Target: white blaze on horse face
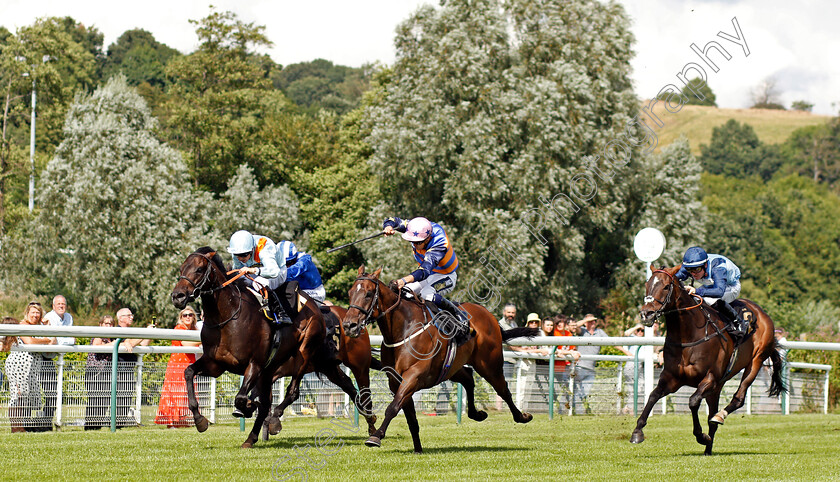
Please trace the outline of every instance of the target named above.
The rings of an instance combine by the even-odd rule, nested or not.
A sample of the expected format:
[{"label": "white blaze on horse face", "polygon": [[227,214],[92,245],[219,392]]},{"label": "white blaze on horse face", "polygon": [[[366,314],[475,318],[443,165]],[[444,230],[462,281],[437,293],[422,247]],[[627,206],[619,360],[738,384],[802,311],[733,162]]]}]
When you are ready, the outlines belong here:
[{"label": "white blaze on horse face", "polygon": [[356,291],[358,292],[362,290],[360,289],[362,289],[360,284],[357,285],[357,289]]}]

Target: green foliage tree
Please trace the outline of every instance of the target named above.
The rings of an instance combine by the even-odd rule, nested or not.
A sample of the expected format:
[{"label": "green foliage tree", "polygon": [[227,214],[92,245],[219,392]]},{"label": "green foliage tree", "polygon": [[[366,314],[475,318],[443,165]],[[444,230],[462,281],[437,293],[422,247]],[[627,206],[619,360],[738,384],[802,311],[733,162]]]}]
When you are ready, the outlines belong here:
[{"label": "green foliage tree", "polygon": [[795,131],[785,143],[784,150],[796,166],[799,172],[810,177],[816,182],[824,182],[836,188],[837,182],[840,178],[840,117],[834,117],[823,125],[805,127]]},{"label": "green foliage tree", "polygon": [[811,112],[814,106],[814,104],[804,100],[798,100],[791,103],[791,110],[801,111],[806,112]]},{"label": "green foliage tree", "polygon": [[759,139],[752,127],[746,123],[742,124],[731,118],[724,125],[713,128],[710,144],[700,144],[701,155],[700,160],[706,172],[714,174],[722,174],[728,177],[744,178],[751,176],[757,176],[768,181],[783,165],[787,164],[785,155],[778,146],[764,144]]},{"label": "green foliage tree", "polygon": [[[700,78],[695,78],[690,80],[682,92],[685,105],[690,105],[709,106],[716,107],[716,96],[708,84]],[[659,96],[659,99],[665,101],[672,94],[666,93]]]},{"label": "green foliage tree", "polygon": [[729,256],[742,270],[742,295],[760,303],[791,304],[803,304],[810,300],[837,300],[840,295],[840,287],[835,283],[825,283],[840,276],[840,226],[836,221],[840,215],[840,197],[825,186],[795,175],[774,179],[767,183],[752,179],[735,179],[717,175],[703,175],[703,202],[710,211],[706,226],[707,250]]},{"label": "green foliage tree", "polygon": [[[625,232],[630,223],[620,223],[631,188],[626,172],[638,167],[638,142],[629,145],[623,156],[611,150],[608,162],[603,159],[604,146],[616,139],[621,140],[638,107],[629,75],[632,36],[621,6],[594,2],[462,0],[446,2],[440,9],[422,7],[397,28],[397,60],[391,70],[381,73],[381,99],[366,109],[373,155],[370,163],[380,180],[387,206],[374,214],[423,215],[446,226],[461,260],[459,287],[492,309],[502,300],[513,299],[530,309],[558,309],[593,303],[604,291],[609,272],[626,257]],[[578,188],[579,211],[564,218],[547,210],[543,225],[531,231],[520,220],[524,214],[546,210],[541,199],[549,200]],[[577,182],[588,175],[598,187],[593,194]],[[605,174],[605,183],[587,171],[593,161]],[[592,252],[607,253],[598,263],[587,264],[586,257]],[[509,256],[510,270],[487,256]],[[488,281],[496,287],[492,291],[479,288]],[[394,250],[406,248],[393,241],[387,245]],[[630,127],[634,140],[642,138]]]},{"label": "green foliage tree", "polygon": [[271,85],[264,67],[264,58],[253,53],[252,48],[271,46],[270,42],[264,34],[264,27],[240,21],[232,12],[213,12],[199,21],[190,21],[196,25],[200,44],[197,51],[189,55],[175,58],[167,64],[166,71],[173,83],[168,91],[167,116],[166,122],[171,141],[184,151],[196,185],[217,192],[223,192],[239,164],[245,163],[255,167],[259,165],[258,150],[253,149],[255,142],[261,144],[260,131],[265,110],[283,103],[283,94],[271,92]]},{"label": "green foliage tree", "polygon": [[338,114],[344,114],[358,106],[362,95],[369,87],[369,80],[365,68],[354,68],[336,65],[329,61],[322,59],[317,59],[313,61],[293,64],[285,67],[272,75],[272,81],[275,87],[281,90],[297,105],[306,108],[307,112],[313,113],[322,108]]},{"label": "green foliage tree", "polygon": [[103,67],[103,78],[108,78],[120,72],[124,74],[129,84],[135,86],[145,83],[157,88],[163,88],[166,84],[165,66],[171,59],[180,55],[178,51],[157,41],[151,33],[142,29],[133,29],[125,32],[113,43],[109,46]]},{"label": "green foliage tree", "polygon": [[[6,209],[27,201],[28,164],[23,163],[26,148],[29,144],[30,102],[34,79],[37,90],[38,154],[50,155],[60,139],[60,127],[69,104],[76,92],[93,85],[96,66],[93,55],[73,39],[68,30],[68,19],[44,18],[37,21],[32,25],[20,28],[14,35],[6,31],[0,44],[0,88],[2,92],[2,133],[0,137],[0,233],[5,229]],[[35,169],[40,170],[40,163]]]},{"label": "green foliage tree", "polygon": [[[131,306],[143,315],[175,313],[166,293],[184,257],[204,238],[207,231],[206,206],[213,206],[211,195],[191,190],[186,167],[177,151],[160,143],[154,136],[156,123],[143,99],[130,88],[123,77],[117,76],[91,95],[80,95],[68,113],[65,125],[65,137],[43,175],[45,188],[39,191],[38,204],[42,207],[36,219],[23,228],[3,247],[3,263],[9,273],[19,273],[20,287],[44,294],[63,293],[72,299],[84,300],[96,306]],[[38,255],[22,256],[14,254],[28,252]]]}]

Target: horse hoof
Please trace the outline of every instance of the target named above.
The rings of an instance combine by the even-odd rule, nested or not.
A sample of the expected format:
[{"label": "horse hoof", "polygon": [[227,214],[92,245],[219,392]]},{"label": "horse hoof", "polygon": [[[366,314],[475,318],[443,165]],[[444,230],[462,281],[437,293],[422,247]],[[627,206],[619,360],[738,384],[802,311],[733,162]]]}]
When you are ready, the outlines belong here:
[{"label": "horse hoof", "polygon": [[381,440],[380,438],[375,436],[371,436],[369,439],[364,442],[366,446],[373,447],[381,447]]},{"label": "horse hoof", "polygon": [[713,423],[719,425],[723,425],[724,423],[724,418],[719,416],[718,414],[715,415],[709,419],[709,423]]},{"label": "horse hoof", "polygon": [[533,420],[533,416],[529,413],[525,412],[522,412],[522,415],[520,419],[515,421],[518,423],[527,423]]},{"label": "horse hoof", "polygon": [[245,418],[245,416],[243,412],[237,408],[235,408],[232,412],[232,416],[236,418]]},{"label": "horse hoof", "polygon": [[267,424],[268,428],[268,433],[271,435],[277,435],[282,429],[282,424],[279,418],[273,417],[268,420]]},{"label": "horse hoof", "polygon": [[642,443],[645,439],[643,432],[637,430],[633,432],[630,439],[630,443],[637,444]]},{"label": "horse hoof", "polygon": [[246,449],[254,448],[253,447],[253,443],[246,441],[241,446],[241,448]]},{"label": "horse hoof", "polygon": [[478,411],[472,414],[468,414],[469,418],[475,421],[481,422],[487,419],[488,415],[485,411]]},{"label": "horse hoof", "polygon": [[206,431],[209,427],[209,421],[203,416],[201,416],[195,420],[195,424],[196,428],[199,433]]}]

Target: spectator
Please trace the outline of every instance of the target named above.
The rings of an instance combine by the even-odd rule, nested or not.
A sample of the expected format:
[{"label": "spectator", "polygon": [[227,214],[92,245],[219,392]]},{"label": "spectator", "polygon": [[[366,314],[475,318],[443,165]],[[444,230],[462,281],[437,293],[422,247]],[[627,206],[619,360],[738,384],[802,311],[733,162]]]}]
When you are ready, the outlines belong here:
[{"label": "spectator", "polygon": [[[517,386],[517,405],[521,406],[524,411],[532,410],[532,405],[537,402],[537,360],[529,358],[520,359],[524,380],[522,384]],[[543,347],[535,346],[517,346],[512,348],[519,352],[545,355],[547,352]],[[540,316],[536,313],[529,313],[526,319],[526,328],[540,329]],[[541,332],[538,336],[543,336]]]},{"label": "spectator", "polygon": [[[53,359],[58,353],[44,353],[43,372],[43,385],[45,400],[44,417],[40,422],[40,426],[44,427],[48,430],[53,430],[53,418],[56,408],[57,387],[56,368]],[[71,314],[67,310],[67,302],[65,297],[61,295],[56,295],[52,301],[52,310],[44,316],[45,323],[51,326],[68,327],[73,325],[73,319]],[[76,342],[73,337],[57,337],[57,345],[72,345]]]},{"label": "spectator", "polygon": [[[569,366],[572,362],[564,359],[555,360],[555,376],[564,400],[564,406],[567,411],[570,407]],[[568,328],[570,320],[568,316],[560,314],[555,319],[554,336],[575,336]],[[580,353],[576,351],[575,346],[565,345],[560,345],[554,355],[558,358],[562,358],[571,355],[576,363],[580,358]]]},{"label": "spectator", "polygon": [[[515,304],[511,303],[507,303],[503,309],[503,316],[498,320],[501,330],[507,330],[519,327],[515,320],[517,312]],[[503,368],[503,373],[507,381],[513,380],[516,359],[511,357],[504,357]],[[521,346],[511,346],[504,343],[503,348],[506,351],[523,351]],[[502,410],[504,402],[500,397],[496,396],[496,406],[497,410]]]},{"label": "spectator", "polygon": [[[135,391],[136,381],[136,371],[137,355],[131,352],[137,346],[147,346],[151,341],[147,339],[125,339],[120,343],[120,347],[125,349],[128,353],[119,353],[118,358],[117,395],[117,403],[116,426],[119,428],[136,425],[137,421],[133,415],[132,402]],[[129,308],[122,308],[117,313],[117,322],[119,327],[128,328],[133,324],[134,315]]]},{"label": "spectator", "polygon": [[[574,414],[589,413],[589,409],[584,407],[589,406],[588,397],[595,379],[595,371],[596,361],[589,359],[581,359],[576,365],[574,386],[575,390],[574,395]],[[608,336],[602,329],[597,327],[598,319],[592,314],[587,314],[581,322],[585,325],[580,328],[578,336],[587,337],[604,337]],[[582,355],[598,355],[600,352],[600,346],[580,346],[577,351]]]},{"label": "spectator", "polygon": [[[622,393],[626,394],[630,393],[633,387],[634,381],[637,375],[636,370],[636,361],[626,361],[623,367],[623,386]],[[635,357],[637,350],[640,350],[639,355],[639,373],[641,373],[642,366],[641,363],[645,356],[644,350],[652,351],[650,347],[633,345],[617,346],[615,347],[625,355]],[[644,326],[638,323],[624,332],[625,337],[644,337]],[[631,410],[629,405],[625,404],[622,410],[622,414],[629,414]]]},{"label": "spectator", "polygon": [[776,348],[780,355],[783,363],[787,363],[787,354],[788,350],[779,346],[779,344],[787,342],[786,338],[787,334],[786,330],[782,328],[776,328],[774,331],[774,336],[776,340],[777,344]]},{"label": "spectator", "polygon": [[[84,430],[95,430],[109,425],[108,415],[110,404],[110,385],[112,365],[111,361],[113,356],[109,353],[88,353],[86,361],[85,376],[85,386],[88,397],[85,414],[85,421]],[[110,338],[95,337],[91,341],[92,346],[113,346],[115,341]],[[99,322],[99,327],[114,327],[114,321],[111,315],[104,315]]]},{"label": "spectator", "polygon": [[[20,351],[15,351],[10,354],[6,360],[5,366],[9,387],[9,417],[12,433],[28,431],[43,431],[31,418],[32,410],[41,408],[41,387],[40,378],[42,370],[43,358],[40,354]],[[40,303],[33,301],[28,304],[25,310],[23,320],[18,324],[34,326],[45,324],[43,318],[44,313]],[[56,343],[55,338],[44,337],[20,336],[16,340],[17,344],[36,344],[47,345]],[[2,323],[7,324],[15,323],[15,319],[5,318]],[[3,347],[10,345],[7,340]]]},{"label": "spectator", "polygon": [[[196,361],[196,354],[186,353],[173,353],[168,363],[160,400],[155,420],[155,424],[166,424],[168,428],[185,427],[192,425],[192,415],[188,407],[187,395],[184,374],[186,367]],[[177,330],[196,330],[197,314],[191,307],[187,306],[180,313],[175,328]],[[172,346],[185,346],[194,347],[202,345],[199,341],[188,341],[172,340]]]}]

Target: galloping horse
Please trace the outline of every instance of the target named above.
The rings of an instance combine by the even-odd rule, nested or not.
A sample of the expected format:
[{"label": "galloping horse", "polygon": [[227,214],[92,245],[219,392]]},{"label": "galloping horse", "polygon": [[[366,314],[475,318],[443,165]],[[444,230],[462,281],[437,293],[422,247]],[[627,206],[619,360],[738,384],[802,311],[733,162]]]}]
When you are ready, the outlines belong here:
[{"label": "galloping horse", "polygon": [[[370,368],[381,369],[381,363],[372,356],[369,336],[366,329],[355,339],[347,336],[341,323],[347,311],[345,308],[332,304],[324,317],[329,321],[331,317],[339,329],[339,340],[337,353],[325,346],[313,359],[313,371],[326,375],[328,379],[348,394],[368,423],[369,436],[375,432],[376,417],[373,413],[370,389]],[[278,434],[282,427],[280,419],[287,405],[276,406],[271,416],[266,421],[264,436]],[[275,372],[274,380],[294,374],[294,360],[290,359]],[[358,393],[351,380],[339,368],[339,362],[351,369],[359,388]],[[293,393],[292,402],[298,398],[299,393]]]},{"label": "galloping horse", "polygon": [[[693,421],[693,433],[698,443],[705,446],[705,455],[711,455],[716,430],[732,412],[743,406],[747,389],[753,382],[767,357],[771,359],[773,368],[769,393],[773,397],[786,390],[781,377],[782,359],[777,351],[772,320],[758,305],[748,300],[738,300],[733,304],[737,309],[743,306],[748,310],[741,315],[755,324],[755,332],[736,348],[732,339],[724,332],[725,324],[718,314],[698,296],[690,296],[680,281],[675,278],[680,266],[668,269],[655,269],[651,266],[653,274],[646,284],[645,304],[641,308],[642,323],[650,327],[659,316],[665,317],[666,333],[664,349],[664,367],[656,387],[652,392],[629,441],[637,444],[644,441],[643,428],[653,407],[660,398],[676,391],[684,385],[698,388],[689,400]],[[720,394],[725,382],[744,368],[744,372],[738,389],[729,405],[718,412]],[[698,408],[704,398],[709,408],[709,434],[704,434],[698,418]]]},{"label": "galloping horse", "polygon": [[322,314],[315,303],[308,298],[291,325],[282,327],[281,341],[274,356],[270,358],[271,344],[271,329],[254,295],[246,289],[241,278],[229,283],[221,257],[211,248],[203,247],[188,256],[180,268],[180,276],[171,295],[173,304],[180,309],[197,296],[201,297],[205,318],[201,334],[203,356],[187,367],[184,373],[190,407],[198,432],[204,432],[210,423],[199,411],[193,380],[196,375],[219,376],[226,371],[245,376],[235,400],[235,407],[250,417],[257,408],[257,415],[254,426],[242,447],[249,448],[257,441],[260,429],[269,411],[270,403],[257,403],[248,399],[247,394],[254,388],[261,401],[270,400],[274,370],[291,358],[294,365],[293,377],[284,403],[291,403],[288,392],[295,392],[313,356],[323,344],[326,331]]},{"label": "galloping horse", "polygon": [[520,412],[515,405],[503,374],[502,341],[521,336],[534,337],[539,331],[535,329],[519,328],[502,332],[494,316],[478,304],[465,303],[460,306],[467,312],[476,335],[456,350],[448,330],[434,323],[442,318],[427,316],[425,307],[415,300],[407,300],[392,291],[379,279],[381,268],[367,275],[361,265],[356,279],[349,292],[350,306],[344,318],[344,329],[349,336],[356,337],[367,323],[378,322],[383,336],[382,364],[395,372],[399,376],[389,376],[389,386],[395,397],[387,408],[381,426],[364,444],[379,447],[391,420],[403,409],[412,437],[415,453],[423,452],[419,437],[419,429],[412,397],[416,391],[434,386],[447,379],[461,384],[467,393],[468,417],[480,422],[487,418],[487,413],[475,408],[473,370],[463,366],[469,364],[492,385],[497,394],[507,403],[516,422],[527,423],[533,418],[530,414]]}]

